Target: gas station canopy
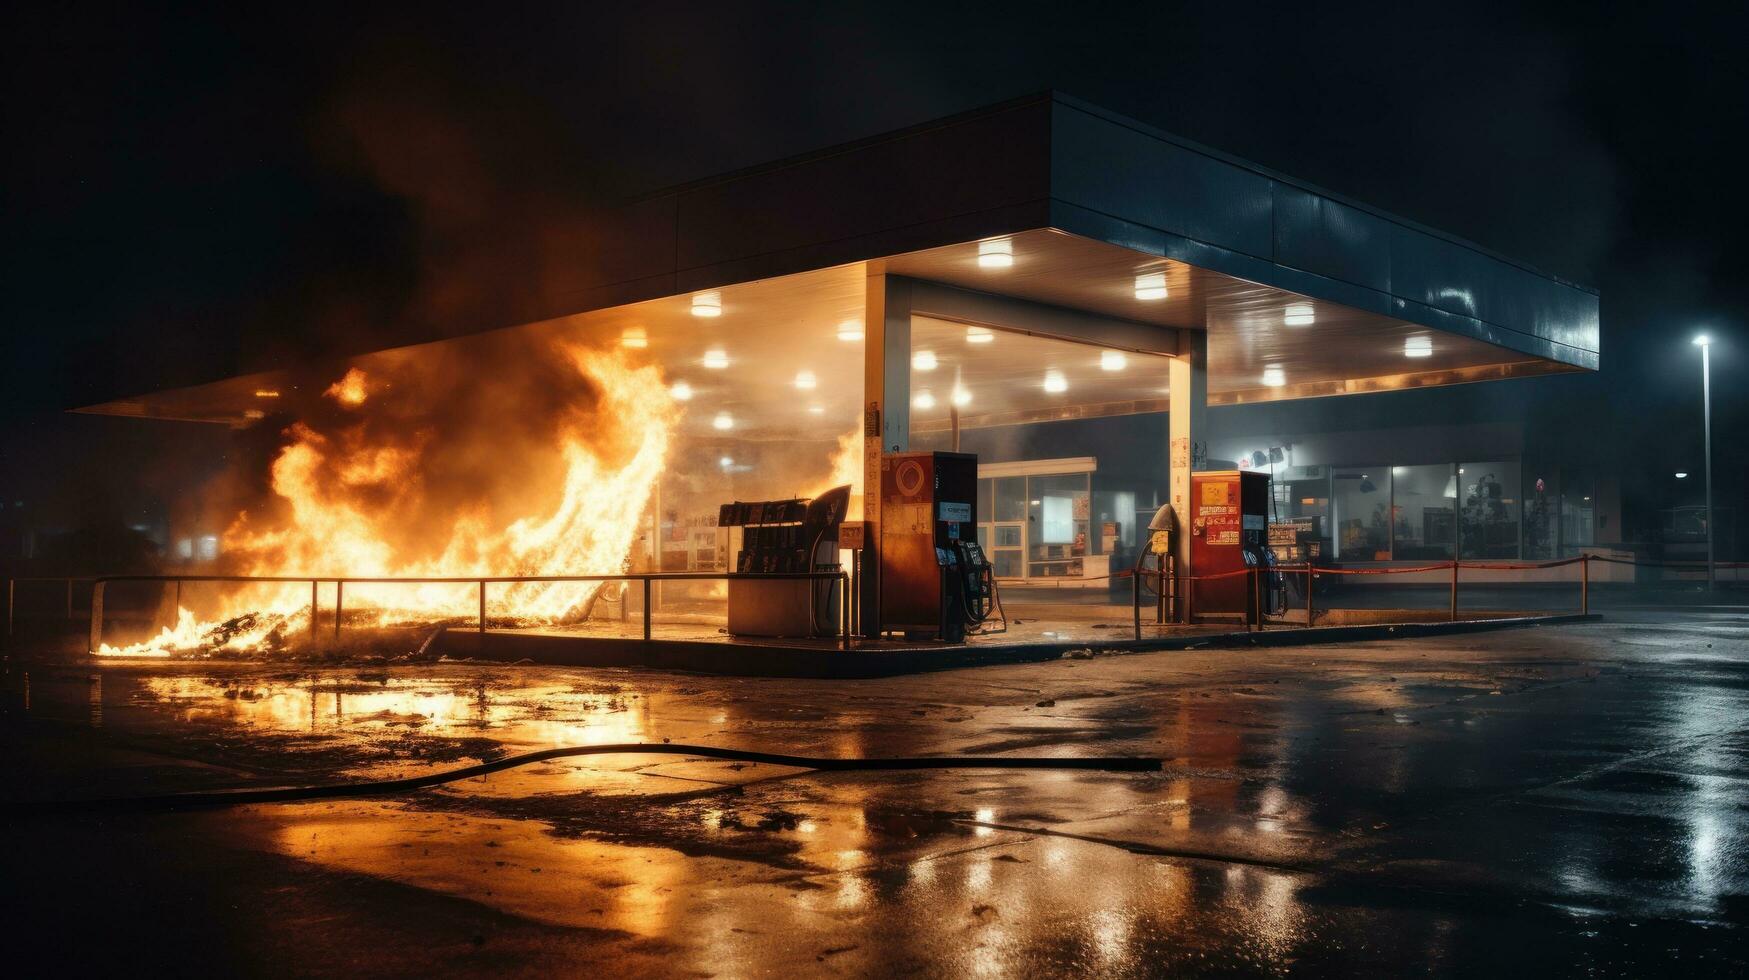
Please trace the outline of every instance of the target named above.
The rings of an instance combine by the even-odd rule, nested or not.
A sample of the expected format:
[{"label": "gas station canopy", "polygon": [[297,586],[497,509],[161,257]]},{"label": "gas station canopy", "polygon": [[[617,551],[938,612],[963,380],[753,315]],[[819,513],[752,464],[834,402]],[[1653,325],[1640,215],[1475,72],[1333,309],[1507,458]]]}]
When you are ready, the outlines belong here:
[{"label": "gas station canopy", "polygon": [[[956,396],[964,426],[1165,409],[1166,372],[1148,367],[1178,353],[1179,331],[1206,331],[1208,402],[1214,405],[1389,390],[1592,369],[1599,365],[1598,295],[1453,237],[1395,217],[1058,94],[1045,94],[662,192],[603,216],[590,234],[601,245],[534,305],[507,308],[502,323],[622,338],[639,331],[651,356],[669,364],[691,364],[707,353],[695,328],[695,296],[713,292],[723,311],[731,342],[741,357],[757,358],[766,376],[789,378],[847,358],[873,275],[920,283],[911,346],[932,365],[911,375],[913,425],[921,431],[941,425]],[[241,362],[243,377],[110,401],[82,411],[242,424],[263,416],[264,401],[308,381],[286,365]],[[854,385],[823,385],[800,400],[810,412],[841,417],[855,413]],[[753,383],[725,396],[747,400],[746,417],[767,417],[760,400],[798,405],[796,394]],[[1025,327],[989,314],[1005,302],[1026,305]],[[458,325],[432,325],[431,339],[456,334]],[[979,341],[982,328],[1005,333],[1000,344]]]}]

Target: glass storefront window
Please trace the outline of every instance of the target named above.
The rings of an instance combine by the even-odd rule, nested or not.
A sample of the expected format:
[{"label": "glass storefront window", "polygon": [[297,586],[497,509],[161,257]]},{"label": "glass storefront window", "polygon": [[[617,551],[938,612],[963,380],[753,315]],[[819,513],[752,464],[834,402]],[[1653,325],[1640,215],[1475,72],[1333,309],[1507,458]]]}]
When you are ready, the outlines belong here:
[{"label": "glass storefront window", "polygon": [[1460,463],[1458,473],[1459,501],[1459,539],[1462,559],[1515,559],[1519,557],[1520,465],[1516,462]]},{"label": "glass storefront window", "polygon": [[1458,495],[1454,467],[1450,464],[1417,465],[1392,468],[1393,522],[1392,554],[1397,560],[1450,559],[1455,553]]},{"label": "glass storefront window", "polygon": [[[1090,540],[1091,554],[1127,553],[1135,547],[1137,521],[1136,494],[1132,491],[1099,490],[1093,492],[1094,525]],[[1106,532],[1109,525],[1115,525],[1116,534],[1108,536]]]},{"label": "glass storefront window", "polygon": [[1338,558],[1347,561],[1390,560],[1391,554],[1389,511],[1391,496],[1391,468],[1387,466],[1338,469],[1333,474],[1333,520]]},{"label": "glass storefront window", "polygon": [[1558,485],[1553,472],[1525,472],[1522,491],[1523,505],[1523,557],[1532,560],[1544,560],[1554,558],[1558,549],[1559,515],[1559,500]]},{"label": "glass storefront window", "polygon": [[1002,477],[994,480],[994,501],[992,511],[994,522],[1014,522],[1025,521],[1027,517],[1026,477]]},{"label": "glass storefront window", "polygon": [[1594,500],[1595,486],[1590,479],[1581,478],[1576,480],[1563,480],[1560,497],[1560,540],[1563,547],[1569,554],[1573,549],[1595,545],[1595,508]]},{"label": "glass storefront window", "polygon": [[1086,473],[1068,475],[1036,476],[1027,479],[1030,496],[1028,503],[1028,576],[1034,578],[1060,576],[1079,576],[1082,572],[1082,560],[1088,553],[1089,499],[1089,479]]}]

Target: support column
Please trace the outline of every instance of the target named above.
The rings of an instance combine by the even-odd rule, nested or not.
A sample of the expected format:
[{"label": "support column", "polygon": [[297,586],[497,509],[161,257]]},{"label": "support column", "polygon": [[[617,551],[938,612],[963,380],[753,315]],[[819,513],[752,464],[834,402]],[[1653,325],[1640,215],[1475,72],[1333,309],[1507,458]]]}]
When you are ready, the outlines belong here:
[{"label": "support column", "polygon": [[[1190,558],[1191,473],[1206,465],[1207,355],[1207,335],[1205,331],[1181,330],[1179,334],[1179,353],[1169,363],[1169,490],[1175,524],[1174,550],[1175,564],[1180,575],[1195,574]],[[1178,619],[1189,623],[1189,604],[1181,600],[1191,592],[1181,584],[1177,591],[1181,598]]]},{"label": "support column", "polygon": [[909,439],[911,285],[907,279],[872,273],[866,280],[864,329],[864,474],[863,515],[866,525],[859,603],[862,635],[873,638],[879,637],[881,619],[880,598],[880,521],[881,453],[907,450]]}]

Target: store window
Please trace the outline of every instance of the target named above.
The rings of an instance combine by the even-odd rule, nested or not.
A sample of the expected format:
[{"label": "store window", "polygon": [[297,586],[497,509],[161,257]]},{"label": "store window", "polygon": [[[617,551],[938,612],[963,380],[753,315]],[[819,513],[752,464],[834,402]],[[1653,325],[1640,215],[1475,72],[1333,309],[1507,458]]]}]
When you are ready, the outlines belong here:
[{"label": "store window", "polygon": [[1523,508],[1523,557],[1532,560],[1545,560],[1554,558],[1559,546],[1560,514],[1558,486],[1553,473],[1525,470],[1522,490]]},{"label": "store window", "polygon": [[1003,477],[994,480],[994,499],[992,511],[994,522],[1023,522],[1027,517],[1026,477]]},{"label": "store window", "polygon": [[1333,475],[1333,523],[1335,528],[1337,557],[1349,561],[1388,560],[1392,557],[1390,535],[1391,467],[1360,467],[1336,470]]},{"label": "store window", "polygon": [[1519,557],[1520,465],[1516,462],[1461,462],[1458,471],[1459,502],[1459,538],[1461,557],[1465,559],[1515,559]]},{"label": "store window", "polygon": [[1028,578],[1069,576],[1079,577],[1082,573],[1082,560],[1088,553],[1089,505],[1089,479],[1087,473],[1028,477],[1030,497],[1028,503]]},{"label": "store window", "polygon": [[1454,468],[1451,464],[1394,467],[1392,471],[1393,514],[1394,521],[1392,547],[1393,556],[1399,560],[1449,559],[1454,556],[1457,530],[1457,486]]},{"label": "store window", "polygon": [[1560,497],[1560,540],[1564,549],[1570,554],[1574,548],[1593,546],[1596,542],[1594,532],[1595,522],[1594,483],[1591,479],[1583,477],[1579,479],[1563,481]]}]

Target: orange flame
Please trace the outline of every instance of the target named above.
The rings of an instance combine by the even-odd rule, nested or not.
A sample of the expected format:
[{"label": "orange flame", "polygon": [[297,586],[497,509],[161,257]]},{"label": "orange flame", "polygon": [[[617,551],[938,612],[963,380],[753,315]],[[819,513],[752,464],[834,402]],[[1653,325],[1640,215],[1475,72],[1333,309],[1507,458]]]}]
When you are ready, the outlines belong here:
[{"label": "orange flame", "polygon": [[[368,506],[368,501],[410,492],[429,439],[416,431],[395,445],[367,444],[363,426],[326,434],[300,422],[286,430],[290,440],[271,466],[271,487],[286,516],[263,528],[254,514],[242,513],[225,535],[225,552],[240,556],[246,574],[372,577],[436,577],[609,574],[622,571],[666,457],[680,411],[657,367],[630,365],[625,354],[560,344],[559,352],[600,397],[593,411],[556,421],[555,443],[562,477],[539,498],[534,510],[496,527],[484,502],[457,505],[447,527],[430,529],[448,537],[432,558],[405,559],[396,545],[407,529],[385,526],[397,516],[396,507]],[[177,609],[177,623],[146,642],[119,647],[102,644],[100,655],[154,655],[201,650],[252,650],[309,626],[309,589],[304,585],[246,586],[228,597],[218,617],[201,621],[186,607]],[[354,584],[344,590],[349,624],[355,616],[460,615],[477,608],[476,586],[469,584]],[[584,617],[600,588],[599,583],[513,583],[492,586],[487,614],[527,622],[562,622]],[[356,410],[366,402],[372,379],[354,367],[324,393],[342,405]]]}]

